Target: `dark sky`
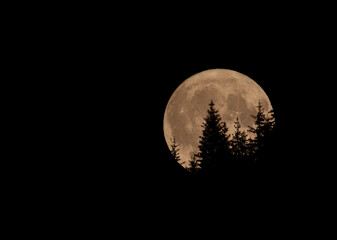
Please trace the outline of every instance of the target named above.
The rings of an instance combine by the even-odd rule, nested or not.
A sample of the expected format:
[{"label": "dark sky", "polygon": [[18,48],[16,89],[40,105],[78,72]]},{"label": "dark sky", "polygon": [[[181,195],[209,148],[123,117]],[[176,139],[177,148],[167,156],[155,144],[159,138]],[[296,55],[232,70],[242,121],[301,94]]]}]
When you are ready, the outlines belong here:
[{"label": "dark sky", "polygon": [[167,103],[172,93],[179,85],[183,81],[194,74],[207,69],[216,68],[225,68],[235,70],[247,75],[256,81],[265,91],[268,95],[276,112],[277,120],[283,122],[281,113],[289,101],[284,96],[290,97],[291,93],[288,88],[287,84],[294,80],[290,77],[293,73],[291,62],[289,60],[287,67],[281,64],[280,53],[280,49],[266,49],[258,44],[250,44],[234,45],[224,42],[222,44],[212,45],[213,44],[205,41],[204,45],[194,44],[170,45],[167,46],[145,51],[138,55],[139,71],[133,73],[135,76],[136,86],[134,90],[136,98],[135,102],[138,106],[134,117],[141,118],[140,122],[143,127],[140,131],[140,140],[137,136],[136,145],[140,141],[143,149],[150,149],[145,158],[146,163],[142,163],[145,167],[144,171],[147,175],[162,176],[167,175],[168,178],[175,178],[175,175],[179,174],[179,170],[175,170],[174,164],[169,161],[168,151],[164,137],[162,128],[164,111]]},{"label": "dark sky", "polygon": [[[148,176],[156,176],[161,173],[174,177],[175,173],[170,170],[173,164],[168,162],[168,151],[163,134],[162,124],[165,107],[171,95],[180,83],[192,75],[201,71],[214,68],[226,68],[240,72],[254,79],[266,92],[276,112],[276,120],[282,124],[288,124],[285,112],[289,110],[295,112],[299,107],[297,103],[293,98],[296,86],[302,74],[297,64],[297,54],[286,45],[271,41],[267,42],[257,40],[265,37],[252,34],[239,41],[226,34],[208,38],[196,39],[188,34],[180,34],[169,37],[162,36],[153,32],[138,41],[128,41],[99,54],[97,59],[93,59],[95,66],[92,76],[96,79],[92,87],[94,101],[101,103],[97,109],[104,117],[105,125],[110,119],[122,125],[126,132],[118,135],[122,144],[122,156],[135,161],[137,165],[136,169]],[[112,124],[108,129],[114,133],[119,127]],[[89,89],[92,80],[87,81]]]},{"label": "dark sky", "polygon": [[[79,104],[73,107],[82,106],[85,118],[90,128],[90,148],[85,148],[87,166],[93,165],[94,176],[104,176],[108,177],[115,175],[122,178],[121,182],[125,181],[159,183],[168,183],[183,176],[179,166],[171,161],[163,133],[163,118],[165,107],[171,95],[180,83],[195,73],[214,68],[223,68],[235,70],[254,79],[266,92],[274,108],[277,122],[282,130],[279,141],[281,151],[277,158],[285,157],[291,166],[286,174],[291,174],[292,169],[300,169],[303,162],[312,163],[304,156],[303,135],[308,126],[315,124],[315,120],[309,117],[314,99],[305,89],[313,89],[312,81],[308,81],[318,75],[317,71],[311,72],[315,65],[312,59],[313,49],[309,49],[302,43],[307,39],[305,35],[297,35],[295,29],[262,27],[258,25],[248,25],[231,28],[209,25],[203,27],[167,24],[154,26],[132,24],[120,29],[114,29],[109,32],[104,27],[86,40],[87,44],[74,43],[75,49],[71,48],[73,54],[79,61],[68,58],[70,67],[72,63],[83,78],[76,77],[77,81],[74,88],[82,97],[77,97]],[[114,169],[112,175],[110,169]]]},{"label": "dark sky", "polygon": [[[53,129],[52,138],[56,140],[52,150],[46,149],[42,154],[42,164],[37,164],[36,171],[52,179],[52,184],[47,183],[41,191],[44,201],[46,189],[52,189],[51,199],[56,197],[55,191],[59,191],[61,198],[49,207],[53,208],[62,202],[66,205],[67,213],[63,219],[76,208],[81,215],[90,216],[90,211],[101,214],[89,220],[108,219],[105,223],[110,221],[121,222],[123,218],[128,231],[133,220],[136,227],[148,219],[161,226],[167,226],[161,220],[169,220],[173,225],[164,234],[176,229],[182,229],[191,217],[198,223],[186,229],[190,232],[197,232],[209,218],[203,218],[200,209],[217,217],[212,219],[222,219],[231,212],[242,220],[249,209],[255,211],[252,222],[256,222],[255,216],[261,217],[261,210],[277,218],[284,213],[286,223],[299,208],[308,215],[316,201],[308,205],[308,201],[320,198],[322,192],[333,192],[327,184],[334,168],[329,167],[333,157],[327,156],[326,144],[328,138],[319,138],[320,132],[331,132],[333,108],[328,107],[328,101],[321,101],[326,89],[333,89],[332,84],[335,75],[323,74],[328,69],[335,69],[331,62],[329,66],[324,53],[331,54],[324,37],[302,18],[294,24],[285,11],[274,18],[273,10],[264,16],[248,9],[252,15],[244,19],[241,11],[221,8],[214,22],[208,21],[202,11],[183,23],[171,12],[161,19],[159,10],[153,17],[140,11],[137,15],[115,15],[111,10],[120,11],[116,8],[107,8],[108,14],[82,12],[87,22],[78,17],[73,25],[66,20],[60,34],[53,31],[41,40],[45,45],[41,59],[45,66],[36,65],[37,70],[42,68],[42,83],[52,83],[49,89],[42,89],[48,96],[50,91],[56,92],[53,102],[58,109],[49,116],[44,115],[44,109],[39,109],[43,115],[40,121],[53,119],[53,123],[43,128],[49,136],[49,129]],[[249,76],[261,86],[267,94],[275,111],[279,132],[274,160],[281,164],[276,171],[248,176],[244,182],[234,178],[221,185],[212,179],[207,180],[188,178],[181,166],[172,161],[163,134],[163,117],[166,105],[173,91],[186,79],[196,73],[213,68],[231,69]],[[53,63],[43,59],[44,55],[53,57]],[[153,225],[145,223],[148,230],[153,233]],[[230,19],[223,19],[229,12],[233,13]],[[259,229],[265,230],[267,225],[258,225]],[[319,41],[313,40],[314,35],[324,40]],[[27,166],[32,162],[24,158]],[[37,182],[43,182],[45,178],[38,178]],[[218,227],[221,231],[226,224]],[[208,15],[215,15],[210,10]],[[50,37],[54,42],[47,42]],[[53,107],[47,104],[46,109]]]},{"label": "dark sky", "polygon": [[[25,51],[13,57],[27,65],[27,69],[18,68],[12,71],[22,73],[22,82],[33,88],[39,95],[27,90],[27,99],[34,98],[36,103],[28,105],[29,114],[23,113],[18,120],[18,125],[25,124],[27,118],[36,124],[26,126],[32,133],[24,136],[23,143],[32,143],[33,155],[20,148],[14,150],[23,154],[16,164],[23,162],[24,178],[19,180],[22,187],[30,178],[36,179],[36,183],[28,184],[28,193],[18,197],[19,204],[31,199],[38,205],[45,203],[42,214],[54,217],[50,210],[62,210],[58,222],[70,221],[71,229],[78,220],[90,229],[93,222],[108,229],[110,234],[116,233],[113,225],[111,230],[110,221],[126,225],[125,232],[139,233],[134,226],[139,226],[143,232],[157,233],[157,226],[167,227],[167,220],[171,225],[160,233],[164,236],[176,229],[197,233],[209,219],[222,220],[231,212],[238,217],[237,221],[228,220],[235,224],[246,218],[247,210],[254,210],[250,222],[256,222],[259,230],[269,229],[268,225],[260,224],[261,210],[270,215],[261,217],[273,225],[273,217],[282,222],[275,233],[283,232],[289,220],[294,219],[296,228],[300,221],[292,215],[301,208],[304,217],[311,214],[314,207],[320,211],[327,201],[325,197],[319,206],[316,200],[326,193],[333,192],[331,177],[337,175],[331,165],[336,157],[327,155],[328,148],[336,143],[327,137],[321,137],[321,133],[332,136],[334,107],[334,93],[329,95],[327,90],[334,90],[335,73],[330,74],[328,70],[334,69],[334,27],[320,21],[315,5],[313,11],[306,11],[304,4],[296,8],[292,5],[258,6],[254,9],[240,2],[238,7],[210,5],[207,10],[203,2],[200,11],[195,11],[190,4],[185,10],[180,5],[146,6],[142,3],[140,8],[129,3],[123,8],[115,6],[93,8],[91,3],[87,10],[82,10],[78,4],[72,10],[66,5],[52,17],[52,23],[37,15],[37,24],[19,20],[19,25],[27,24],[27,31],[19,34],[14,50],[24,45]],[[163,118],[165,107],[172,93],[182,81],[196,73],[213,68],[231,69],[249,76],[261,86],[267,94],[275,111],[277,123],[280,129],[274,160],[280,163],[276,177],[271,174],[256,175],[239,185],[236,179],[228,179],[225,185],[220,185],[212,179],[192,179],[185,176],[184,171],[178,164],[172,161],[163,134]],[[211,223],[211,232],[216,228],[226,235],[226,223],[216,226]],[[42,129],[42,134],[36,134],[35,125]],[[30,190],[38,186],[38,197]],[[203,210],[214,218],[203,218]],[[197,223],[184,227],[193,218]],[[38,113],[30,112],[34,104]],[[34,137],[38,138],[41,143],[35,145]],[[35,210],[34,206],[27,204],[27,208]],[[62,11],[69,11],[69,19]],[[52,7],[43,12],[48,15]],[[321,11],[322,15],[335,16]],[[330,97],[328,102],[322,95]],[[14,191],[22,193],[15,186]],[[19,86],[21,82],[12,81]]]}]

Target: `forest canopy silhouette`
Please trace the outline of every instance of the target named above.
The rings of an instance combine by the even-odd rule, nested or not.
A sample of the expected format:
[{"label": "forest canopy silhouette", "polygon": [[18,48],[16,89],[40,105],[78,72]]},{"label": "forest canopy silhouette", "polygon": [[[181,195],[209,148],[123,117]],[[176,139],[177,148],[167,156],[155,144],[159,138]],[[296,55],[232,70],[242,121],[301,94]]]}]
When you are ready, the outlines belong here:
[{"label": "forest canopy silhouette", "polygon": [[[266,112],[260,100],[256,106],[257,111],[256,115],[251,115],[254,121],[253,126],[249,126],[247,131],[241,129],[240,119],[237,116],[234,122],[234,133],[228,134],[228,127],[225,121],[222,121],[221,117],[212,100],[211,100],[207,111],[207,115],[204,119],[202,126],[202,131],[199,137],[199,143],[197,152],[192,156],[186,169],[192,175],[204,176],[215,175],[215,176],[225,174],[235,170],[250,169],[268,163],[268,150],[269,144],[273,141],[275,126],[275,119],[273,110]],[[174,136],[172,140],[171,150],[170,151],[173,159],[179,163],[182,164],[179,154],[179,144]]]}]

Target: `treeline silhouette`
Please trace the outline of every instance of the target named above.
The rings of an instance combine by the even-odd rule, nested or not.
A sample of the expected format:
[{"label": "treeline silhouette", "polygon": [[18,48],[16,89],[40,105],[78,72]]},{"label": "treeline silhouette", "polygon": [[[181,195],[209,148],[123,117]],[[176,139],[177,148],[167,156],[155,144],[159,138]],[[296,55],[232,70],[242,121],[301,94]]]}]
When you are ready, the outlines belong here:
[{"label": "treeline silhouette", "polygon": [[[191,158],[186,168],[191,175],[204,176],[218,176],[243,170],[248,170],[260,166],[264,166],[268,165],[268,159],[270,158],[271,142],[273,142],[275,126],[275,119],[273,110],[266,112],[260,100],[258,102],[256,115],[250,115],[254,120],[254,126],[248,126],[248,132],[242,130],[239,118],[237,117],[234,123],[235,130],[233,134],[229,134],[226,122],[222,121],[221,117],[212,99],[202,126],[202,134],[199,138],[198,150]],[[179,155],[179,146],[175,137],[173,137],[170,151],[174,160],[182,164],[182,161]]]}]

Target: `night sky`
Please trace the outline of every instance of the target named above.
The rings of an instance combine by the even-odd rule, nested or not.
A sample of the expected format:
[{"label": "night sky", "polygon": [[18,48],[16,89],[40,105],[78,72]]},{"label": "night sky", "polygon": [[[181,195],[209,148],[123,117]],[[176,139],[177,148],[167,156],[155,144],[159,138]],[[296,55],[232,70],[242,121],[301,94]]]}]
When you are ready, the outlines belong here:
[{"label": "night sky", "polygon": [[[181,173],[180,168],[169,160],[169,154],[163,134],[163,118],[166,105],[172,93],[184,80],[196,73],[213,68],[223,68],[235,70],[248,76],[258,83],[267,94],[275,110],[277,123],[282,127],[283,134],[287,134],[288,128],[291,124],[287,116],[288,112],[295,113],[300,107],[294,99],[299,79],[303,75],[297,64],[296,56],[287,46],[275,45],[272,41],[268,44],[257,41],[237,41],[225,35],[197,41],[187,33],[172,39],[153,34],[147,35],[147,39],[133,43],[128,41],[121,52],[114,53],[113,49],[103,54],[105,58],[97,58],[94,62],[93,72],[88,76],[87,87],[92,89],[86,97],[89,105],[97,115],[93,114],[89,117],[96,122],[97,128],[107,129],[100,141],[104,142],[104,146],[113,145],[114,136],[118,137],[118,145],[121,145],[116,153],[120,153],[122,166],[125,162],[129,168],[125,171],[144,177],[164,179],[174,178]],[[104,150],[104,158],[110,159],[108,148]],[[258,36],[248,35],[256,39]],[[95,81],[89,78],[94,77]],[[117,157],[113,153],[113,158]]]},{"label": "night sky", "polygon": [[311,116],[315,100],[307,89],[316,88],[309,79],[317,79],[321,71],[315,71],[315,62],[312,57],[315,51],[306,47],[303,43],[307,39],[305,35],[298,34],[295,29],[279,28],[282,24],[278,22],[271,27],[263,21],[259,22],[233,25],[229,24],[203,24],[191,20],[188,24],[173,23],[165,21],[159,25],[152,24],[154,19],[132,23],[122,27],[106,24],[93,26],[83,29],[83,37],[79,32],[73,33],[75,37],[64,47],[57,45],[59,50],[63,50],[67,57],[60,58],[58,69],[67,69],[65,74],[59,74],[67,92],[72,94],[72,103],[67,105],[67,114],[76,116],[77,121],[71,120],[69,127],[75,129],[73,135],[81,139],[81,144],[76,142],[83,157],[74,161],[72,168],[82,168],[85,182],[105,182],[104,187],[108,186],[112,178],[117,177],[116,182],[147,186],[149,183],[155,185],[178,183],[186,180],[185,172],[178,164],[172,161],[163,135],[163,118],[166,105],[172,93],[184,80],[197,73],[208,69],[219,68],[230,69],[247,75],[259,84],[268,96],[275,111],[276,123],[280,129],[278,142],[279,152],[275,154],[275,161],[286,162],[281,168],[285,176],[304,179],[308,173],[303,168],[311,169],[312,161],[303,156],[306,150],[305,143],[315,144],[307,137],[303,140],[307,127],[316,125],[317,120]]},{"label": "night sky", "polygon": [[[3,139],[11,145],[10,154],[15,158],[4,159],[4,163],[11,162],[14,167],[2,169],[7,174],[3,185],[12,191],[4,195],[14,206],[4,205],[11,215],[6,221],[16,229],[13,233],[28,233],[17,222],[38,233],[70,235],[68,229],[77,236],[92,231],[95,240],[99,234],[138,238],[153,236],[157,239],[171,237],[215,239],[211,233],[221,233],[215,237],[230,237],[227,230],[236,228],[236,237],[243,232],[251,236],[294,236],[292,229],[298,229],[300,236],[315,229],[318,221],[332,225],[329,201],[335,206],[335,132],[335,47],[335,14],[326,12],[335,8],[315,3],[308,9],[309,4],[262,3],[227,2],[219,4],[200,2],[200,9],[195,9],[197,2],[185,6],[181,3],[131,3],[102,5],[87,3],[33,7],[35,12],[27,8],[21,17],[6,18],[10,22],[17,21],[8,35],[14,45],[3,45],[12,54],[4,60],[11,65],[9,82],[13,84],[14,93],[3,102],[4,107],[13,100],[20,107],[11,107],[15,121],[13,126],[4,125],[5,130],[14,131],[13,138],[24,146],[12,144],[11,139]],[[277,137],[269,154],[271,165],[248,172],[230,173],[221,179],[209,177],[192,177],[172,159],[164,137],[163,120],[166,105],[175,89],[185,80],[196,73],[215,68],[230,69],[246,75],[255,81],[268,96],[275,112]],[[320,237],[327,230],[318,230]],[[3,92],[10,92],[5,86]]]}]

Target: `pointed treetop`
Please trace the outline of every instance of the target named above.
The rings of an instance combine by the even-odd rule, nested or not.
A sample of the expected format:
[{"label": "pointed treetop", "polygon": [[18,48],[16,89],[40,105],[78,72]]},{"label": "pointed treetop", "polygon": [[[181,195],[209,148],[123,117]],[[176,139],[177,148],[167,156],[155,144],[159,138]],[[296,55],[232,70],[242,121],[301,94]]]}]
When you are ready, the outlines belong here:
[{"label": "pointed treetop", "polygon": [[208,112],[219,112],[215,109],[214,105],[215,105],[212,99],[211,100],[209,104],[209,107]]},{"label": "pointed treetop", "polygon": [[238,116],[237,116],[235,121],[234,122],[236,125],[241,126],[239,120]]},{"label": "pointed treetop", "polygon": [[179,150],[178,146],[175,136],[171,139],[172,142],[171,147],[171,151],[170,149],[171,154],[176,161],[179,162],[181,160],[179,154],[179,152],[180,148]]}]

